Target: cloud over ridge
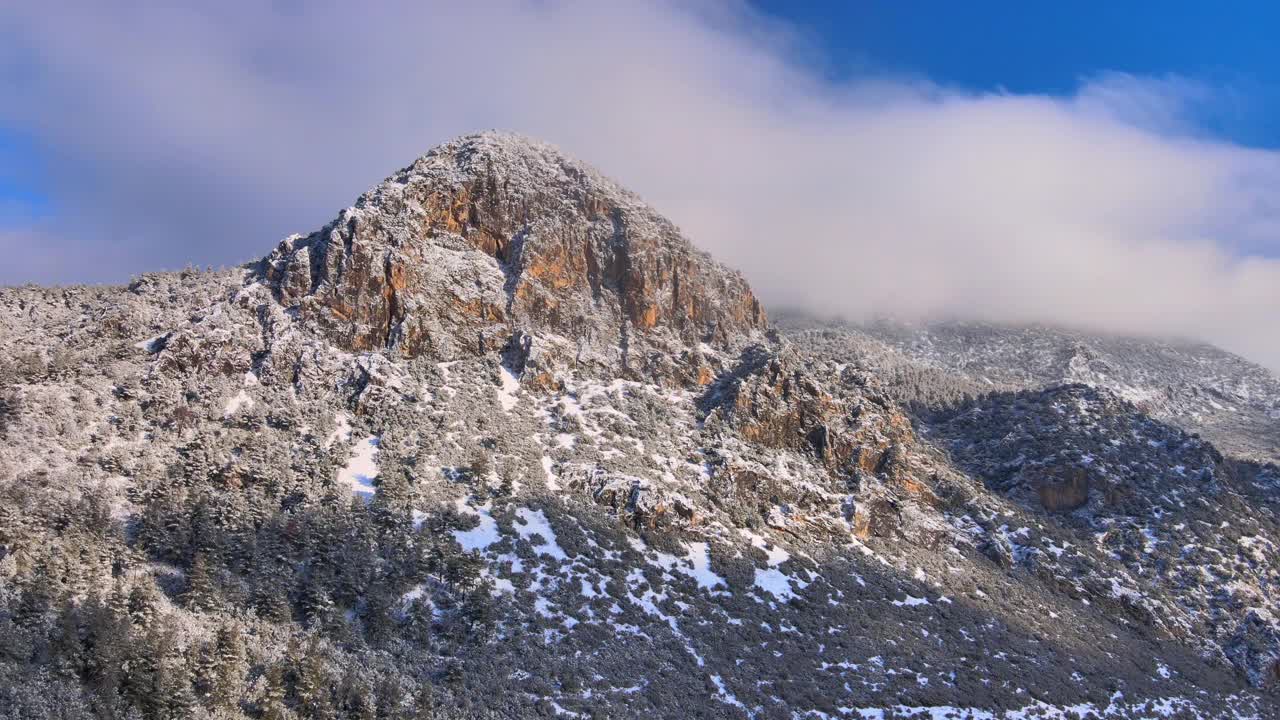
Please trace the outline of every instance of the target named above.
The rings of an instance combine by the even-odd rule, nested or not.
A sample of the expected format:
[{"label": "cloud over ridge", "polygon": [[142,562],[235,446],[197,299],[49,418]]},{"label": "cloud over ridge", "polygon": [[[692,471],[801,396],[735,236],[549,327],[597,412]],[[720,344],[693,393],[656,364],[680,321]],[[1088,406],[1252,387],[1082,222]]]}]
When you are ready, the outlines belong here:
[{"label": "cloud over ridge", "polygon": [[964,92],[919,78],[869,75],[833,83],[798,59],[807,49],[795,32],[729,0],[701,5],[697,13],[666,3],[530,2],[457,4],[233,3],[183,10],[142,3],[0,8],[0,122],[31,137],[46,150],[53,217],[34,230],[0,231],[1,282],[123,281],[133,271],[195,263],[234,263],[265,253],[281,235],[319,227],[368,186],[448,137],[493,126],[550,140],[637,191],[684,229],[694,242],[745,273],[765,300],[851,315],[957,316],[1011,322],[1045,322],[1204,338],[1280,368],[1280,153],[1234,145],[1200,132],[1197,114],[1221,100],[1220,90],[1178,77],[1145,78],[1113,73],[1085,80],[1067,97]]}]

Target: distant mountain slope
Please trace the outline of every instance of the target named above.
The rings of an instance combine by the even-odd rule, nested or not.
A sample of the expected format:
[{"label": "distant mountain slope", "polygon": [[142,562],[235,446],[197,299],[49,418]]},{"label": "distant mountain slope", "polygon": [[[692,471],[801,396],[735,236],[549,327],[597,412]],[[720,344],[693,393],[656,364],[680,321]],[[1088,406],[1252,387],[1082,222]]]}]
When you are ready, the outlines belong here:
[{"label": "distant mountain slope", "polygon": [[[899,357],[953,373],[992,387],[1037,388],[1066,383],[1081,383],[1112,390],[1142,411],[1206,435],[1225,450],[1248,457],[1280,461],[1280,378],[1266,369],[1210,345],[1200,343],[1114,336],[1045,326],[1011,327],[959,321],[912,324],[886,321],[847,327],[836,323],[820,323],[795,312],[778,320],[783,328],[798,331],[822,325],[842,328],[867,356],[892,365]],[[894,357],[887,357],[885,350],[893,350]]]},{"label": "distant mountain slope", "polygon": [[121,288],[0,288],[0,717],[116,718],[709,717],[778,718],[1273,717],[1280,656],[1276,468],[1236,460],[1109,392],[1077,385],[989,394],[994,385],[907,359],[884,342],[839,331],[779,335],[742,278],[710,259],[640,200],[551,147],[516,136],[489,132],[445,144],[389,178],[320,231],[287,239],[264,259],[233,271],[148,274]]}]

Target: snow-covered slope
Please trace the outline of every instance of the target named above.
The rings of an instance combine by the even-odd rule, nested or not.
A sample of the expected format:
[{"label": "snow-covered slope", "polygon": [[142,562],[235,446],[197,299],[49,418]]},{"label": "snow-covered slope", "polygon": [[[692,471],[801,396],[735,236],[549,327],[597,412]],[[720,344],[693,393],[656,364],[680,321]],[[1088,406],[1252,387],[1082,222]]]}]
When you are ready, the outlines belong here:
[{"label": "snow-covered slope", "polygon": [[1275,469],[1236,463],[1118,399],[1082,391],[985,398],[926,424],[915,422],[875,371],[772,332],[742,279],[699,253],[652,209],[551,147],[505,134],[483,134],[444,145],[379,186],[319,233],[287,240],[265,260],[231,272],[145,275],[126,288],[0,289],[0,433],[0,631],[10,652],[0,657],[0,708],[73,717],[134,711],[144,716],[611,717],[1275,717],[1268,695],[1279,654],[1274,613]]},{"label": "snow-covered slope", "polygon": [[1265,460],[1280,460],[1280,378],[1266,369],[1211,345],[1187,341],[1115,336],[1047,326],[1004,326],[958,321],[915,324],[887,321],[858,325],[817,321],[799,313],[783,315],[779,323],[790,332],[816,337],[827,331],[835,336],[821,342],[846,344],[845,354],[856,355],[881,370],[890,370],[904,362],[944,371],[990,388],[1038,388],[1067,383],[1082,383],[1111,390],[1143,412],[1205,435],[1225,450]]}]

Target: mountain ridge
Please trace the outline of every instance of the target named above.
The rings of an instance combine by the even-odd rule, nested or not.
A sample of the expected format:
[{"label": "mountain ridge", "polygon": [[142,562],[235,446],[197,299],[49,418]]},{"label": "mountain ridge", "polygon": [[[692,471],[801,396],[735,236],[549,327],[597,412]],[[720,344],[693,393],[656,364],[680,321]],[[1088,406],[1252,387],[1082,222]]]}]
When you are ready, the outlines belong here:
[{"label": "mountain ridge", "polygon": [[831,328],[845,332],[860,347],[848,349],[888,368],[899,359],[944,371],[992,387],[1039,387],[1076,382],[1111,389],[1144,411],[1210,437],[1225,450],[1261,461],[1280,462],[1280,379],[1270,370],[1208,343],[1189,339],[1136,337],[1045,325],[1010,326],[972,321],[897,322],[888,320],[869,323],[824,322],[797,312],[781,312],[780,326],[798,332]]},{"label": "mountain ridge", "polygon": [[[1272,553],[1279,544],[1276,467],[1232,461],[1187,431],[1151,417],[1111,392],[1071,386],[966,395],[976,382],[937,389],[893,368],[867,359],[860,336],[839,329],[809,333],[773,328],[741,277],[719,267],[620,189],[583,191],[553,151],[531,143],[517,154],[552,178],[523,195],[488,190],[486,154],[516,139],[485,135],[452,142],[393,176],[324,230],[287,239],[264,261],[231,271],[145,274],[124,288],[0,289],[0,638],[0,711],[31,717],[527,717],[531,716],[702,717],[1273,717],[1280,642]],[[613,208],[629,219],[612,276],[601,267],[598,297],[585,254],[613,252]],[[455,203],[481,161],[479,198]],[[457,311],[477,297],[494,313]]]}]

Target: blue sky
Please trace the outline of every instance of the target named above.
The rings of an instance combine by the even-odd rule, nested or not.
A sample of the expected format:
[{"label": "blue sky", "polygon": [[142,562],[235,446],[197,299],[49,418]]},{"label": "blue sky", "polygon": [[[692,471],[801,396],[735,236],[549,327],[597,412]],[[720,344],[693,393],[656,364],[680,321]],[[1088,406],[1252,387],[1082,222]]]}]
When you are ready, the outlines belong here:
[{"label": "blue sky", "polygon": [[1174,75],[1233,90],[1231,101],[1217,103],[1198,118],[1207,131],[1250,145],[1280,148],[1280,43],[1276,42],[1275,29],[1280,26],[1280,4],[1268,2],[1097,2],[1033,2],[977,0],[973,2],[903,0],[891,2],[753,0],[765,12],[795,25],[816,51],[809,60],[834,80],[868,71],[917,74],[943,84],[979,90],[1068,95],[1086,78],[1113,71],[1142,76]]},{"label": "blue sky", "polygon": [[357,6],[343,0],[290,3],[66,0],[57,11],[36,3],[0,3],[0,276],[0,283],[123,282],[136,273],[194,265],[232,266],[264,256],[282,237],[319,228],[392,171],[450,137],[487,128],[514,130],[552,142],[630,187],[683,228],[695,243],[744,273],[767,303],[799,304],[848,315],[959,316],[1006,322],[1046,322],[1207,339],[1280,368],[1280,334],[1265,330],[1280,324],[1280,48],[1270,37],[1280,15],[1270,4],[1231,3],[1227,13],[1208,3],[842,2],[599,0],[394,0]]},{"label": "blue sky", "polygon": [[[1280,4],[1265,2],[1206,3],[1192,2],[955,2],[904,0],[890,2],[750,0],[758,10],[787,24],[799,36],[799,59],[833,82],[868,73],[918,76],[950,87],[1020,94],[1069,95],[1086,79],[1109,71],[1156,77],[1174,75],[1225,90],[1212,105],[1197,108],[1199,130],[1249,146],[1280,148],[1280,43],[1275,40],[1275,28],[1280,27]],[[57,207],[42,173],[43,152],[29,136],[5,125],[0,112],[0,225],[20,225],[52,212],[71,210]]]},{"label": "blue sky", "polygon": [[0,223],[18,224],[26,223],[47,212],[48,198],[39,178],[40,161],[39,152],[32,142],[17,132],[0,127]]}]

